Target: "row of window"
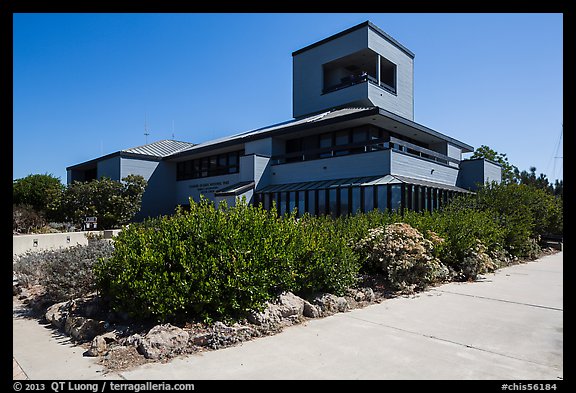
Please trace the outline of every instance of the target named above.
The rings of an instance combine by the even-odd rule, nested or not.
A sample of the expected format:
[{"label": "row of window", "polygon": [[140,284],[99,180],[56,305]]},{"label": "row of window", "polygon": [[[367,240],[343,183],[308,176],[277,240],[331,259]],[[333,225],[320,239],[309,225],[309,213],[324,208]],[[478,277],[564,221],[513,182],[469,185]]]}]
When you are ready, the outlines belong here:
[{"label": "row of window", "polygon": [[232,152],[195,159],[179,162],[177,164],[177,180],[185,180],[230,174],[239,172],[239,160],[240,156],[244,155],[244,151],[236,151]]},{"label": "row of window", "polygon": [[281,157],[275,157],[275,163],[285,163],[301,161],[360,153],[377,150],[378,146],[373,145],[379,142],[389,140],[390,136],[406,141],[424,148],[428,148],[428,145],[405,136],[394,133],[372,125],[364,125],[359,127],[349,128],[332,132],[292,139],[286,141],[286,154]]},{"label": "row of window", "polygon": [[393,185],[361,186],[314,190],[256,194],[255,199],[255,204],[262,204],[265,209],[270,210],[274,202],[281,216],[296,209],[296,213],[299,217],[306,212],[315,215],[327,215],[338,216],[370,211],[375,209],[392,211],[402,209],[406,209],[418,211],[440,209],[455,193],[451,191],[422,186],[405,184],[395,184]]}]

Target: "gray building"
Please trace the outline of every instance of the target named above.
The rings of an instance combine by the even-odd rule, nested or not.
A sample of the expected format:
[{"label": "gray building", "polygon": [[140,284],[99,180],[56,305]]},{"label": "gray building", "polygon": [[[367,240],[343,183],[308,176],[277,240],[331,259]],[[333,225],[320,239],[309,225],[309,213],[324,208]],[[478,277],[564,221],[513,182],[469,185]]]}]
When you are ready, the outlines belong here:
[{"label": "gray building", "polygon": [[413,99],[414,86],[413,73],[414,54],[372,23],[365,22],[293,52],[293,119],[283,123],[198,144],[165,140],[121,151],[67,168],[69,181],[88,180],[105,176],[118,180],[129,174],[142,174],[148,181],[139,218],[172,213],[177,205],[188,205],[190,197],[198,201],[201,194],[216,202],[224,200],[233,205],[237,197],[245,197],[250,203],[260,203],[270,209],[275,201],[280,213],[292,211],[339,215],[375,209],[399,209],[432,210],[441,207],[452,195],[473,191],[480,182],[501,181],[501,169],[498,164],[485,160],[462,160],[462,154],[473,152],[472,146],[415,122]]}]

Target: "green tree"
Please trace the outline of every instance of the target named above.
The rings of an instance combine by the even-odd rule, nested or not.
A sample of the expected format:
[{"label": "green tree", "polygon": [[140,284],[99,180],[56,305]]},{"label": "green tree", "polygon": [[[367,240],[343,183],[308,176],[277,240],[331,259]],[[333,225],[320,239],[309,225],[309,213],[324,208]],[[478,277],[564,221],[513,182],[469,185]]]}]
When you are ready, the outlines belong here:
[{"label": "green tree", "polygon": [[502,182],[506,184],[516,182],[516,174],[518,170],[515,166],[509,163],[508,159],[506,154],[496,152],[496,151],[485,145],[483,145],[476,149],[470,159],[477,159],[482,158],[496,162],[502,166]]},{"label": "green tree", "polygon": [[82,224],[87,216],[97,217],[99,228],[106,229],[118,227],[129,222],[140,209],[142,198],[147,183],[141,175],[129,175],[122,179],[122,182],[112,180],[106,177],[88,182],[74,182],[67,187],[62,196],[60,203],[60,210],[61,216],[64,220],[73,222],[78,225]]},{"label": "green tree", "polygon": [[530,167],[530,173],[525,170],[520,172],[516,169],[516,176],[518,180],[519,184],[525,184],[536,188],[541,189],[552,194],[554,193],[554,187],[549,182],[545,174],[542,173],[538,176],[536,176],[536,167]]},{"label": "green tree", "polygon": [[554,186],[554,195],[558,197],[563,198],[563,180],[560,180],[556,179]]},{"label": "green tree", "polygon": [[48,218],[54,218],[54,207],[64,191],[65,187],[59,179],[50,174],[32,174],[23,178],[17,179],[13,181],[13,205],[29,205],[38,213],[44,215]]}]

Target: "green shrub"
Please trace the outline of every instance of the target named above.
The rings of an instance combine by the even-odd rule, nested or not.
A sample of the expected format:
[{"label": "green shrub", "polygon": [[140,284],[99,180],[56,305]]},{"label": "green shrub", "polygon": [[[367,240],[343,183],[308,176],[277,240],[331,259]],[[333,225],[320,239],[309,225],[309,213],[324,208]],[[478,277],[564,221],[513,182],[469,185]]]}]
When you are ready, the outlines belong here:
[{"label": "green shrub", "polygon": [[13,231],[21,233],[29,233],[35,231],[37,231],[41,228],[46,225],[46,220],[43,213],[37,211],[30,205],[13,205]]},{"label": "green shrub", "polygon": [[67,248],[26,253],[15,261],[13,269],[20,281],[29,284],[40,284],[44,286],[48,298],[55,302],[61,302],[88,295],[96,290],[96,283],[93,271],[93,267],[98,260],[109,258],[113,250],[112,244],[106,240],[93,240],[87,245],[78,245]]},{"label": "green shrub", "polygon": [[39,214],[45,216],[49,219],[55,218],[55,208],[65,188],[59,179],[50,174],[32,174],[22,178],[13,180],[13,204],[18,205],[28,205]]},{"label": "green shrub", "polygon": [[[363,254],[368,256],[365,262],[368,270],[379,271],[384,273],[393,289],[405,291],[412,291],[416,289],[423,289],[432,284],[445,280],[448,274],[448,269],[433,254],[434,243],[426,238],[417,230],[408,224],[404,223],[396,223],[385,226],[370,229],[368,236],[360,241],[356,247]],[[437,243],[441,243],[441,238],[436,238]]]},{"label": "green shrub", "polygon": [[98,228],[103,229],[116,228],[127,223],[140,211],[143,194],[148,183],[141,175],[128,175],[120,182],[105,177],[87,182],[74,181],[63,192],[58,203],[58,213],[61,220],[72,222],[79,226],[83,223],[86,217],[97,217]]},{"label": "green shrub", "polygon": [[563,234],[563,212],[562,199],[556,197],[539,188],[524,184],[501,184],[491,183],[483,186],[478,191],[474,201],[476,209],[492,212],[495,220],[503,227],[505,234],[505,248],[513,255],[517,257],[532,257],[539,251],[535,245],[544,233]]},{"label": "green shrub", "polygon": [[135,317],[167,320],[187,315],[204,319],[236,319],[255,309],[260,309],[266,301],[283,291],[328,291],[343,292],[344,288],[354,281],[358,271],[357,260],[345,242],[329,223],[310,218],[296,219],[292,214],[279,219],[274,208],[269,211],[238,201],[233,208],[223,203],[216,207],[206,199],[196,203],[190,199],[190,211],[178,210],[174,216],[149,220],[141,224],[134,224],[122,231],[115,241],[115,251],[112,257],[97,266],[98,283],[103,293],[109,296],[115,309],[128,311]]},{"label": "green shrub", "polygon": [[295,284],[292,290],[298,293],[309,293],[322,291],[342,295],[346,289],[356,283],[360,266],[358,256],[350,246],[350,234],[343,230],[343,226],[335,225],[335,220],[329,216],[315,217],[306,214],[297,221],[293,220],[297,228],[298,237],[295,244],[294,267],[296,277]]}]

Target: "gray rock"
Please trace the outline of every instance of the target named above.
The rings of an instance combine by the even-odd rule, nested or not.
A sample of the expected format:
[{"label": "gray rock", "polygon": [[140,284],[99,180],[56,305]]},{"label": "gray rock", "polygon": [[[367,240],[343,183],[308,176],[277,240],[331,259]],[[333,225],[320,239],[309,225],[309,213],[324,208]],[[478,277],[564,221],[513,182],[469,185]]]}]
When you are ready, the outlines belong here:
[{"label": "gray rock", "polygon": [[100,335],[95,337],[92,341],[90,349],[84,353],[86,356],[95,357],[102,355],[104,355],[107,351],[108,346],[106,341],[102,335]]},{"label": "gray rock", "polygon": [[69,315],[66,319],[64,326],[64,331],[74,340],[82,342],[89,341],[106,330],[104,321],[100,321],[88,318],[77,316],[73,316]]},{"label": "gray rock", "polygon": [[279,300],[279,305],[278,309],[282,317],[285,318],[295,315],[300,317],[303,313],[304,307],[304,300],[291,292],[287,292],[280,295]]},{"label": "gray rock", "polygon": [[140,341],[137,348],[139,353],[143,355],[148,359],[156,359],[154,360],[165,358],[180,354],[185,350],[190,335],[185,331],[175,326],[168,324],[163,325],[158,325],[152,328]]},{"label": "gray rock", "polygon": [[212,339],[213,334],[210,332],[206,333],[197,334],[191,338],[191,343],[194,345],[204,347],[209,345]]},{"label": "gray rock", "polygon": [[280,323],[282,316],[280,311],[278,305],[272,304],[267,301],[266,308],[261,312],[251,312],[247,317],[248,321],[256,325],[260,326],[264,328],[272,328],[278,326]]},{"label": "gray rock", "polygon": [[84,353],[87,356],[95,357],[105,355],[108,351],[109,344],[117,341],[116,333],[112,332],[108,332],[97,336],[92,340],[90,349]]},{"label": "gray rock", "polygon": [[321,310],[318,306],[314,305],[307,301],[304,301],[303,314],[303,316],[310,318],[319,318],[321,315]]},{"label": "gray rock", "polygon": [[54,326],[59,329],[64,329],[67,317],[73,305],[73,301],[68,301],[66,302],[58,303],[51,306],[47,309],[45,315],[45,319]]},{"label": "gray rock", "polygon": [[364,299],[369,302],[371,302],[375,300],[375,295],[373,289],[368,287],[362,287],[364,288],[360,288],[360,290],[364,295]]},{"label": "gray rock", "polygon": [[331,294],[322,294],[314,297],[313,303],[319,306],[322,311],[322,315],[330,315],[338,312],[342,312],[347,311],[349,307],[348,303],[344,297],[339,297],[335,295]]},{"label": "gray rock", "polygon": [[142,336],[139,334],[134,334],[125,338],[123,342],[124,345],[133,346],[139,347],[137,346],[139,346],[142,339]]}]

